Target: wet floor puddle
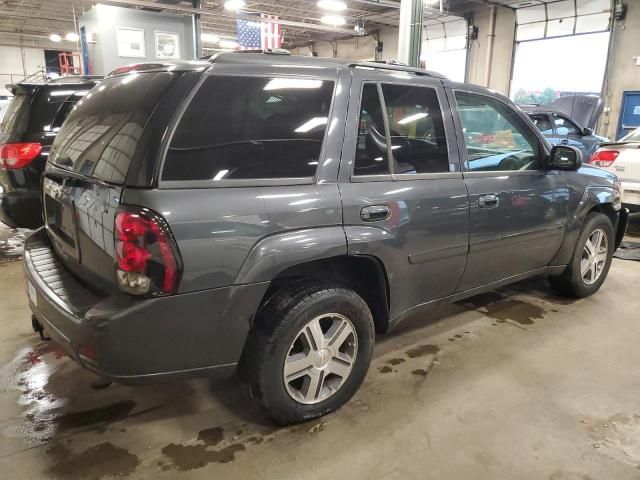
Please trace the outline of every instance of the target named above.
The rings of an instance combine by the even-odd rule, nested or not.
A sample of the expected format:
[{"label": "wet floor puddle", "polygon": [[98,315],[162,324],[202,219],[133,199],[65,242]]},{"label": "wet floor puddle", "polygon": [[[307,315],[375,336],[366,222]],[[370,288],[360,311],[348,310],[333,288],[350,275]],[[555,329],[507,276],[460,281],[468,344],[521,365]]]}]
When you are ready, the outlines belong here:
[{"label": "wet floor puddle", "polygon": [[24,241],[26,237],[30,233],[30,230],[24,229],[11,229],[4,226],[0,222],[0,265],[7,262],[18,260],[22,257],[24,245]]}]

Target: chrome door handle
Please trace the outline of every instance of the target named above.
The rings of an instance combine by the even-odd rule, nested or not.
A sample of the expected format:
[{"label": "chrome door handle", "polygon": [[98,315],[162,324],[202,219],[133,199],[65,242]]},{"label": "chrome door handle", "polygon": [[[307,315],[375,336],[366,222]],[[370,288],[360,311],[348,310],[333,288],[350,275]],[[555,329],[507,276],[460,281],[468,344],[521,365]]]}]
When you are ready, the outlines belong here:
[{"label": "chrome door handle", "polygon": [[494,194],[488,194],[478,197],[478,206],[481,208],[493,208],[498,207],[499,203],[499,199],[498,195]]},{"label": "chrome door handle", "polygon": [[391,211],[388,205],[370,205],[362,208],[360,214],[361,219],[366,222],[371,222],[375,221],[386,220],[390,215]]}]

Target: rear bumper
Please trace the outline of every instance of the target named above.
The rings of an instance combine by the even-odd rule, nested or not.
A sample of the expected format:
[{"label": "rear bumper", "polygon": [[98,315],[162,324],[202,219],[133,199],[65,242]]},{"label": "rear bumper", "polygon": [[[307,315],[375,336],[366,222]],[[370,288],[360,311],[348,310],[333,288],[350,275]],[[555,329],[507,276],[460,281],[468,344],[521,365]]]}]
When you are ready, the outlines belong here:
[{"label": "rear bumper", "polygon": [[43,225],[42,212],[41,194],[39,191],[21,190],[12,190],[7,193],[0,185],[0,220],[11,227],[30,228],[36,228]]},{"label": "rear bumper", "polygon": [[635,182],[621,181],[622,193],[622,202],[631,212],[635,212],[640,211],[640,182]]},{"label": "rear bumper", "polygon": [[205,375],[232,371],[240,358],[251,320],[267,288],[267,283],[227,287],[164,297],[143,299],[120,293],[104,296],[94,293],[70,274],[56,256],[43,229],[39,229],[25,241],[24,265],[30,309],[50,336],[80,365],[106,378],[123,383],[152,383],[187,375]]}]

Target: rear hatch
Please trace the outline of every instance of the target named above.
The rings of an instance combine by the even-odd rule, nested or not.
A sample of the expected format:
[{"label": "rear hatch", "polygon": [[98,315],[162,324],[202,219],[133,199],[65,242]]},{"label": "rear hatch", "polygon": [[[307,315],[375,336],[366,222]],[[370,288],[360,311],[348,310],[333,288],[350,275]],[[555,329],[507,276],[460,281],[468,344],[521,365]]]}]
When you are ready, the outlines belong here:
[{"label": "rear hatch", "polygon": [[57,253],[66,266],[96,289],[105,293],[117,289],[117,280],[114,265],[114,220],[125,185],[132,184],[126,180],[146,159],[160,142],[160,137],[149,128],[154,111],[167,109],[160,106],[163,97],[184,73],[179,71],[154,71],[142,73],[138,72],[108,78],[78,103],[60,131],[52,148],[43,183],[43,193],[46,229]]}]

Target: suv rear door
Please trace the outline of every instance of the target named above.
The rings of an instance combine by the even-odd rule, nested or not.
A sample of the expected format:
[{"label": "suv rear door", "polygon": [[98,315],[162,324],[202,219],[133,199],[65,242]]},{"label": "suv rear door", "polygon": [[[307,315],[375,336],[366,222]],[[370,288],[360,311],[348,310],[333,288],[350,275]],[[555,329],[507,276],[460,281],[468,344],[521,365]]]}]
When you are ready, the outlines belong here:
[{"label": "suv rear door", "polygon": [[360,69],[354,72],[340,173],[340,188],[343,205],[344,226],[350,255],[370,255],[381,259],[387,271],[389,281],[391,319],[416,306],[453,293],[465,267],[468,245],[468,197],[461,171],[450,109],[440,79]]},{"label": "suv rear door", "polygon": [[[524,115],[496,96],[459,86],[449,93],[457,113],[454,117],[458,126],[458,137],[464,161],[464,177],[469,192],[470,216],[469,256],[467,267],[457,291],[463,291],[547,266],[561,245],[568,216],[569,195],[563,174],[556,171],[545,171],[544,162],[546,151],[540,138],[526,121]],[[477,115],[482,115],[483,123],[472,122]]]}]

